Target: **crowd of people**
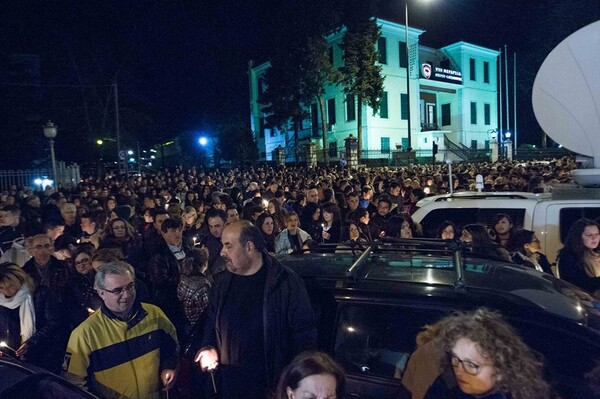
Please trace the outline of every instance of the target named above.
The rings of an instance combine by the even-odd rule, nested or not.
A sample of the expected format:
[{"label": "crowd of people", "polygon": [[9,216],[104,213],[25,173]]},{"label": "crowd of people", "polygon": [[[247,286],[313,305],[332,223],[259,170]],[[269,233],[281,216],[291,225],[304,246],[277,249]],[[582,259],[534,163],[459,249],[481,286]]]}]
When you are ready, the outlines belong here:
[{"label": "crowd of people", "polygon": [[[176,168],[155,174],[123,177],[112,174],[85,178],[75,187],[43,191],[14,187],[0,196],[0,338],[15,350],[11,355],[66,376],[74,383],[103,397],[159,397],[161,391],[177,387],[178,396],[187,397],[193,392],[202,392],[208,397],[217,390],[223,398],[260,398],[271,392],[278,398],[339,397],[344,385],[343,371],[327,355],[315,352],[317,339],[311,305],[302,280],[277,261],[277,255],[322,247],[335,251],[335,244],[361,244],[383,238],[413,238],[423,235],[422,229],[410,219],[418,201],[426,196],[447,192],[474,189],[476,174],[484,176],[484,190],[543,191],[546,184],[569,182],[574,160],[568,158],[547,162],[454,165],[452,176],[448,176],[447,165],[363,169],[262,167],[224,172]],[[458,226],[448,220],[439,226],[436,238],[469,242],[474,249],[548,273],[553,273],[534,232],[517,228],[507,214],[498,214],[489,229],[482,225]],[[494,365],[496,348],[479,345],[485,337],[465,330],[476,328],[466,315],[454,315],[461,328],[445,323],[444,353],[453,353],[439,367],[453,370],[460,382],[488,367],[501,374],[511,361]],[[600,286],[599,224],[585,219],[573,225],[561,255],[561,276],[593,294]],[[494,379],[487,391],[510,397],[509,377]],[[524,375],[529,378],[540,370],[532,366]],[[533,397],[514,391],[512,398]],[[503,322],[493,313],[490,317],[499,324]],[[311,391],[313,396],[303,396],[298,392]],[[521,347],[519,355],[529,353]]]}]

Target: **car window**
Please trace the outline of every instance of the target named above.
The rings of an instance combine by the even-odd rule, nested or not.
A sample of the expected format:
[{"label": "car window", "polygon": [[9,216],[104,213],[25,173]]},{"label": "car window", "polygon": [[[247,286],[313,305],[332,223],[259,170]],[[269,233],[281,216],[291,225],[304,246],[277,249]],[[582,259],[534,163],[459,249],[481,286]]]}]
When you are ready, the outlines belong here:
[{"label": "car window", "polygon": [[479,214],[478,218],[479,222],[485,225],[492,231],[494,227],[492,224],[494,217],[499,213],[503,213],[508,214],[511,218],[513,222],[513,226],[516,228],[523,228],[524,224],[525,213],[525,209],[515,209],[509,208],[505,209],[491,208],[489,209],[485,208],[479,209]]},{"label": "car window", "polygon": [[423,219],[421,223],[423,227],[425,234],[430,237],[435,237],[438,229],[442,222],[446,220],[450,220],[460,227],[474,223],[480,223],[492,229],[492,221],[495,215],[499,213],[505,213],[509,215],[513,221],[513,224],[517,227],[523,227],[525,216],[525,209],[518,208],[445,208],[431,210]]},{"label": "car window", "polygon": [[592,219],[593,220],[600,217],[600,207],[580,207],[566,208],[560,208],[560,215],[559,219],[560,229],[560,240],[562,244],[564,241],[572,224],[579,219],[584,218]]},{"label": "car window", "polygon": [[342,304],[340,308],[334,352],[335,357],[344,367],[347,372],[373,375],[386,378],[401,378],[403,372],[409,357],[416,347],[416,336],[426,324],[434,322],[448,313],[438,309],[426,310],[420,308],[373,305],[363,304]]},{"label": "car window", "polygon": [[21,381],[5,391],[2,392],[2,399],[54,399],[58,398],[65,399],[90,399],[94,397],[62,379],[50,374],[34,374],[25,380]]},{"label": "car window", "polygon": [[516,328],[520,335],[531,348],[542,355],[549,377],[548,378],[559,391],[564,398],[580,398],[584,399],[600,397],[600,346],[579,336],[570,329],[558,328],[545,324],[541,325],[531,320],[508,318],[509,323]]},{"label": "car window", "polygon": [[477,222],[477,208],[443,208],[441,209],[433,209],[422,219],[421,223],[424,233],[429,237],[434,237],[437,235],[437,231],[442,222],[446,220],[449,220],[460,226]]}]

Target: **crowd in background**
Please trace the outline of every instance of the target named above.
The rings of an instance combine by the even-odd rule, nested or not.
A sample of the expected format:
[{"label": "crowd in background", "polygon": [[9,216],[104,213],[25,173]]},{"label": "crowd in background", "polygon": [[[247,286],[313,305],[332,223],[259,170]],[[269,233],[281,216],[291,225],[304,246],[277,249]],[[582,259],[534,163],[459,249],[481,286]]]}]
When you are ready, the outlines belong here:
[{"label": "crowd in background", "polygon": [[[250,221],[259,228],[269,253],[274,255],[324,247],[335,251],[331,244],[359,244],[386,238],[413,238],[427,234],[410,217],[425,196],[476,189],[476,175],[483,175],[483,191],[515,191],[544,192],[546,185],[570,183],[570,171],[576,166],[571,158],[546,162],[508,162],[452,165],[451,176],[447,165],[421,165],[397,168],[375,168],[356,171],[345,168],[258,167],[246,170],[234,169],[226,172],[176,168],[155,173],[125,177],[110,173],[100,177],[85,177],[77,186],[39,191],[24,187],[12,187],[0,196],[0,246],[3,261],[18,265],[24,273],[22,284],[29,284],[33,300],[30,311],[44,316],[35,318],[35,332],[24,334],[29,329],[25,324],[13,329],[19,318],[0,317],[0,331],[21,331],[21,336],[2,337],[24,359],[58,373],[69,333],[103,304],[94,287],[94,274],[102,265],[115,260],[128,262],[135,270],[137,299],[158,305],[175,326],[182,353],[195,351],[194,337],[203,331],[211,287],[226,270],[221,239],[226,226],[241,219]],[[497,214],[489,229],[481,224],[458,226],[448,220],[437,227],[435,238],[468,241],[475,249],[552,274],[551,266],[541,252],[535,232],[519,229],[507,214]],[[572,228],[560,258],[575,265],[564,274],[566,278],[592,293],[600,288],[600,261],[597,252],[600,229],[595,221],[581,221]],[[330,366],[338,384],[342,381],[335,366]],[[461,361],[457,352],[450,365],[455,366]],[[0,275],[0,289],[6,285]],[[11,292],[0,290],[3,298]]]}]

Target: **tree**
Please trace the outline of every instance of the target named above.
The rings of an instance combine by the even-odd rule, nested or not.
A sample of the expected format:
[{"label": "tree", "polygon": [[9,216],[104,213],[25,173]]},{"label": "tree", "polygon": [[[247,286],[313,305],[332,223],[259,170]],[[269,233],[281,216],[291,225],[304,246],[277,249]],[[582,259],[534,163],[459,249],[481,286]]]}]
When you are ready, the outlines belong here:
[{"label": "tree", "polygon": [[334,68],[329,59],[326,37],[338,22],[334,2],[330,0],[318,2],[290,1],[285,7],[281,7],[282,13],[279,18],[287,22],[282,30],[280,24],[274,37],[276,50],[271,58],[271,66],[265,75],[268,87],[261,100],[262,104],[267,104],[264,110],[267,114],[267,126],[285,128],[291,120],[294,131],[294,137],[297,160],[298,136],[298,127],[302,121],[310,116],[308,109],[315,100],[319,105],[321,113],[322,145],[325,151],[327,147],[327,129],[324,98],[325,85],[329,83],[334,84],[340,80],[339,72]]},{"label": "tree", "polygon": [[[246,163],[255,162],[258,158],[258,146],[251,129],[244,123],[240,121],[230,121],[220,125],[218,129],[218,142],[215,147],[215,158],[217,154],[224,160],[231,161],[237,161],[242,166]],[[215,159],[215,165],[217,160]]]},{"label": "tree", "polygon": [[357,121],[358,154],[360,159],[363,146],[362,139],[362,106],[366,104],[372,108],[374,115],[379,111],[384,82],[381,66],[376,64],[378,55],[375,45],[381,34],[381,30],[372,16],[373,14],[359,7],[345,15],[345,25],[347,29],[342,45],[344,52],[344,66],[340,68],[345,93],[356,97],[358,106]]}]

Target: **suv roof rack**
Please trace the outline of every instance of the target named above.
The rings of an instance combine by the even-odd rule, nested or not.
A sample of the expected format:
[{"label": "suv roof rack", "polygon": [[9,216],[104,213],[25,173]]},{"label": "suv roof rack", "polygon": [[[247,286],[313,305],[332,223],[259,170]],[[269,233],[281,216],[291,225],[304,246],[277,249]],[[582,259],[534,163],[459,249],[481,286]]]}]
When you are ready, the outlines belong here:
[{"label": "suv roof rack", "polygon": [[[383,238],[367,243],[361,243],[354,245],[344,245],[326,244],[319,247],[310,249],[311,253],[323,254],[342,251],[350,253],[357,256],[351,266],[347,268],[344,274],[339,277],[355,280],[361,279],[368,274],[369,264],[366,260],[371,257],[377,254],[390,253],[420,253],[428,255],[444,255],[450,257],[455,273],[455,279],[454,286],[457,291],[465,292],[466,286],[464,264],[464,257],[465,253],[470,253],[482,257],[490,257],[472,250],[474,248],[468,243],[457,242],[448,240],[413,238],[409,239],[393,238]],[[502,259],[492,257],[494,260],[503,261]]]}]

